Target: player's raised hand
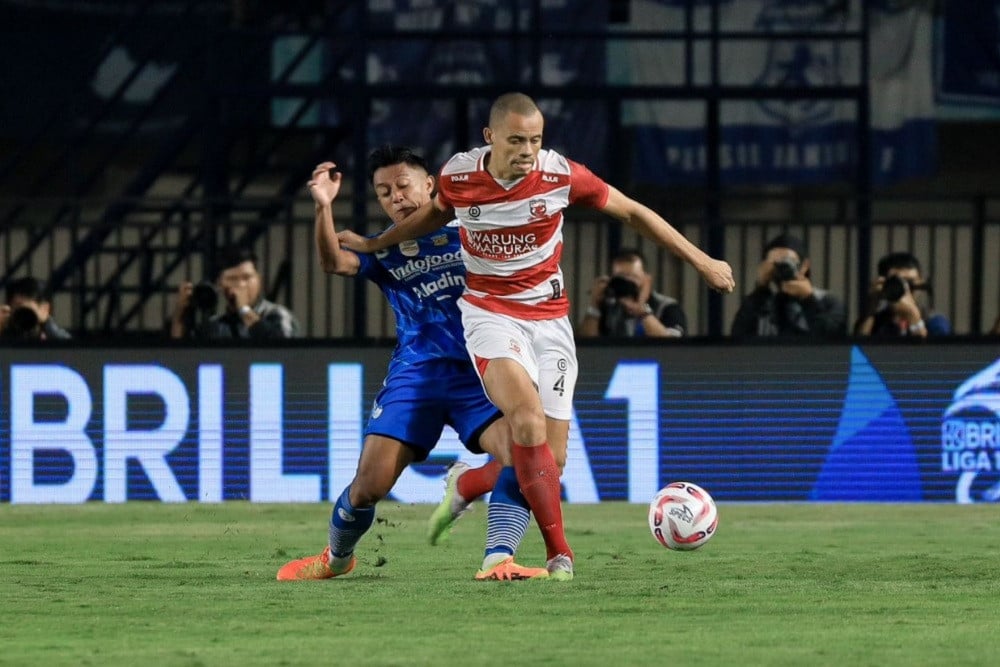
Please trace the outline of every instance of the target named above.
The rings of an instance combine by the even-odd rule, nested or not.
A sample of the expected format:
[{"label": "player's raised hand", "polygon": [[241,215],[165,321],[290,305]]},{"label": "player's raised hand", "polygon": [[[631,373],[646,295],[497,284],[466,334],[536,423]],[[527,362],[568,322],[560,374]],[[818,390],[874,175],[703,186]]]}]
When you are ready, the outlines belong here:
[{"label": "player's raised hand", "polygon": [[711,289],[721,293],[731,293],[735,287],[735,282],[731,266],[723,260],[710,259],[703,266],[699,267],[699,272]]},{"label": "player's raised hand", "polygon": [[317,165],[313,171],[311,180],[307,183],[311,196],[318,205],[329,206],[339,193],[342,177],[342,173],[333,171],[336,166],[334,162],[327,161]]}]

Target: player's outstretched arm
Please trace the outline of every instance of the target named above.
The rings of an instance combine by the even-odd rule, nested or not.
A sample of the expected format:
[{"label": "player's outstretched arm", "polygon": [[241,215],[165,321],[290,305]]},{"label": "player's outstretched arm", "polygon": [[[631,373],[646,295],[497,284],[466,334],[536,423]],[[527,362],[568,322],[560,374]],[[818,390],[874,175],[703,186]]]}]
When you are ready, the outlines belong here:
[{"label": "player's outstretched arm", "polygon": [[645,237],[666,248],[695,268],[710,287],[714,290],[725,293],[732,292],[735,287],[735,282],[730,265],[726,261],[713,259],[690,241],[656,212],[642,204],[628,197],[615,188],[611,186],[609,196],[603,211],[636,230]]},{"label": "player's outstretched arm", "polygon": [[332,202],[339,193],[342,176],[339,172],[332,172],[336,165],[330,161],[317,165],[308,184],[309,191],[316,205],[315,212],[315,240],[322,269],[325,273],[349,276],[355,275],[359,268],[360,262],[356,254],[341,247],[335,228],[332,211]]},{"label": "player's outstretched arm", "polygon": [[449,207],[444,207],[434,198],[411,213],[404,219],[378,236],[369,238],[363,237],[351,231],[340,232],[338,236],[340,241],[343,246],[358,252],[371,253],[396,245],[404,241],[417,239],[438,229],[454,219],[454,211]]}]

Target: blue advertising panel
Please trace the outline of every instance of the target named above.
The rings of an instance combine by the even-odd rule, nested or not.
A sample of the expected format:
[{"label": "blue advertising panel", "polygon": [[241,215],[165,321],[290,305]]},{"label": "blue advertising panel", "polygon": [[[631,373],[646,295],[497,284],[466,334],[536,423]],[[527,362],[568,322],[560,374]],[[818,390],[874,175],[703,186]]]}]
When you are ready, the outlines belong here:
[{"label": "blue advertising panel", "polygon": [[[722,501],[996,502],[1000,497],[1000,344],[764,346],[707,345],[696,342],[665,346],[584,346],[563,486],[567,502],[648,501],[666,482],[682,480],[696,482]],[[103,348],[3,349],[0,353],[0,501],[15,503],[123,502],[133,500],[186,501],[322,502],[336,496],[353,476],[368,410],[385,370],[389,347],[291,346],[276,348]],[[476,465],[483,458],[467,453],[449,430],[429,460],[404,472],[392,495],[402,503],[438,502],[446,465],[459,458]]]}]

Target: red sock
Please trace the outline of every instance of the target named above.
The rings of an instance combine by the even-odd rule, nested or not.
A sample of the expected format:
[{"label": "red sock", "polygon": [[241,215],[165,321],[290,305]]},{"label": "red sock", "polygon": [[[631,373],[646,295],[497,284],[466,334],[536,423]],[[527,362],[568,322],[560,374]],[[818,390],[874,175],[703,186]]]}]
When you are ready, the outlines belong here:
[{"label": "red sock", "polygon": [[559,554],[574,556],[565,538],[561,510],[561,500],[560,471],[547,444],[532,447],[515,444],[512,449],[514,465],[520,487],[534,514],[546,545],[548,560]]},{"label": "red sock", "polygon": [[457,483],[457,490],[460,496],[467,501],[471,502],[493,489],[502,468],[500,462],[495,459],[492,459],[481,467],[469,469],[460,476]]}]

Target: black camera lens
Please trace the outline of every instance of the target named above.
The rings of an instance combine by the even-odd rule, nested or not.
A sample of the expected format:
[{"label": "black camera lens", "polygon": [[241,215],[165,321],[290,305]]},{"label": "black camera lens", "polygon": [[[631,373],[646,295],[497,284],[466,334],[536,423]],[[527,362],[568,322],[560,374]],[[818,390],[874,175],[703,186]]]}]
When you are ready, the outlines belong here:
[{"label": "black camera lens", "polygon": [[37,314],[32,308],[22,306],[14,309],[10,314],[5,328],[3,332],[4,338],[10,340],[37,340],[41,338],[42,326]]},{"label": "black camera lens", "polygon": [[198,310],[205,312],[214,312],[218,306],[219,298],[218,292],[213,284],[207,281],[203,281],[194,286],[191,299],[194,307]]},{"label": "black camera lens", "polygon": [[894,303],[899,301],[905,294],[907,290],[907,285],[904,279],[896,275],[893,275],[886,278],[883,284],[881,292],[882,298],[889,302]]},{"label": "black camera lens", "polygon": [[639,295],[639,287],[632,281],[620,276],[615,276],[610,279],[606,289],[606,295],[610,298],[618,299],[623,298],[628,298],[637,299]]},{"label": "black camera lens", "polygon": [[774,262],[772,276],[772,280],[777,283],[794,280],[797,278],[798,270],[798,265],[790,260],[786,259]]}]

